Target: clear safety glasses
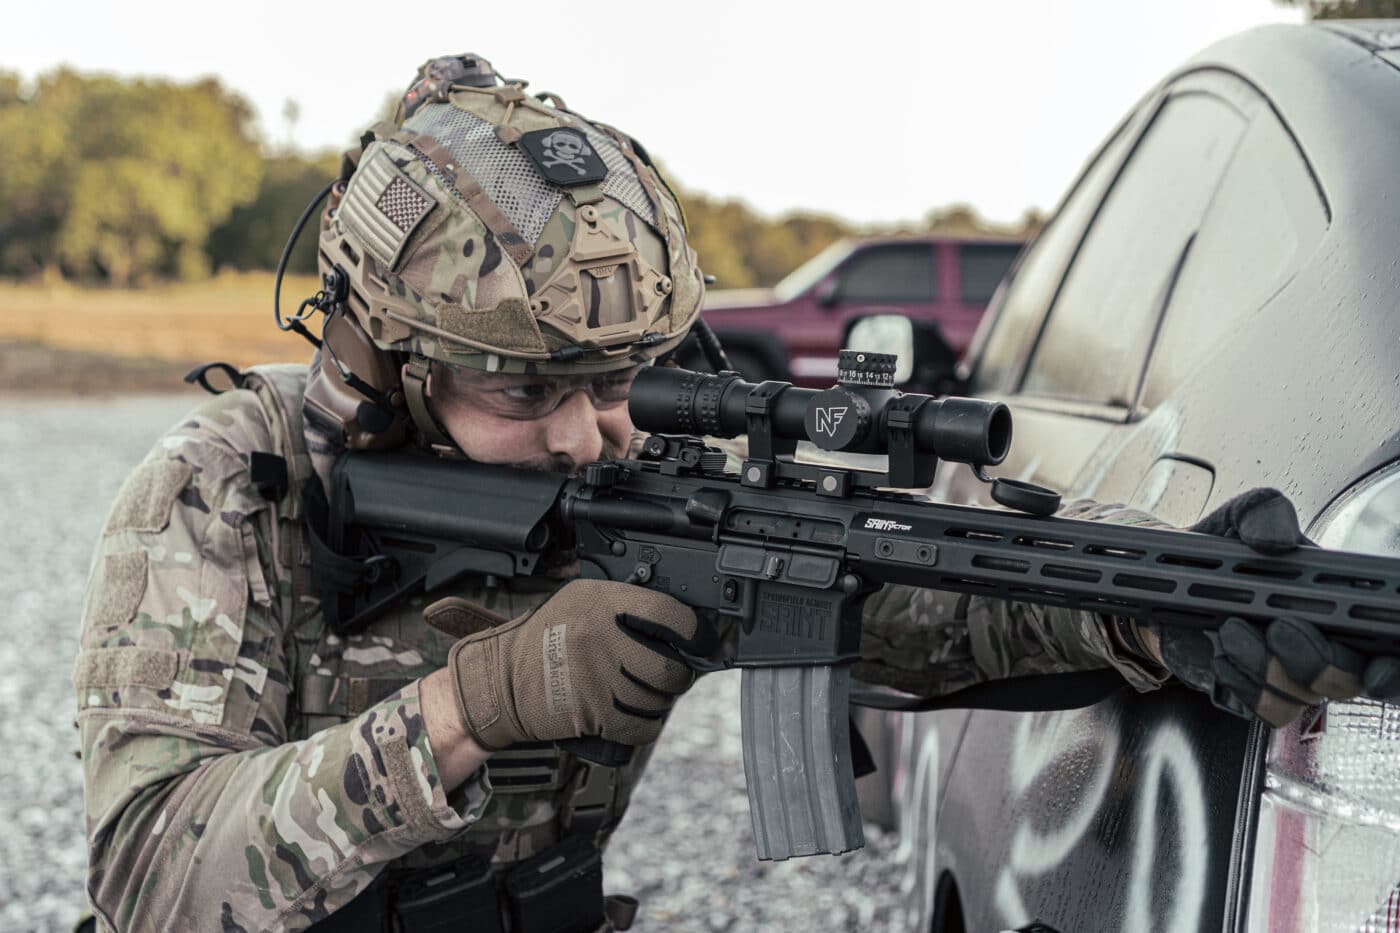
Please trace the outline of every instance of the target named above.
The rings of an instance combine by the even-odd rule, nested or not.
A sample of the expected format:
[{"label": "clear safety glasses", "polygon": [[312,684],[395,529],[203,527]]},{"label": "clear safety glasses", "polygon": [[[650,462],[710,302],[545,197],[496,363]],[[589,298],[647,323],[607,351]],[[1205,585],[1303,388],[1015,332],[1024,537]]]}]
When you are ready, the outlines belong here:
[{"label": "clear safety glasses", "polygon": [[491,373],[434,361],[432,371],[434,403],[442,405],[469,405],[501,417],[523,420],[545,417],[559,408],[569,397],[579,392],[586,393],[594,407],[601,410],[615,408],[626,401],[633,382],[642,366],[590,375],[536,375]]}]

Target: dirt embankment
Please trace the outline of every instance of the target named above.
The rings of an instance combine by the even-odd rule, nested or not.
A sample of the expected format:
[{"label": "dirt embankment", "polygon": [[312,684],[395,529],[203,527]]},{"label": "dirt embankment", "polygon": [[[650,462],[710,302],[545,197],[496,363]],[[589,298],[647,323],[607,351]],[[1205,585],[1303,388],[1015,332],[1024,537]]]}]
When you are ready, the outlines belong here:
[{"label": "dirt embankment", "polygon": [[35,341],[0,342],[0,395],[27,395],[42,396],[172,392],[190,389],[181,378],[192,367],[184,363],[151,357],[130,357],[54,347]]},{"label": "dirt embankment", "polygon": [[[0,395],[48,395],[175,391],[188,390],[181,377],[200,361],[225,360],[241,368],[259,362],[310,359],[310,347],[295,335],[279,332],[272,322],[271,303],[273,280],[271,273],[224,274],[204,282],[155,286],[147,289],[89,289],[63,284],[53,285],[0,283]],[[288,277],[283,286],[283,308],[293,310],[318,287],[312,277]]]}]

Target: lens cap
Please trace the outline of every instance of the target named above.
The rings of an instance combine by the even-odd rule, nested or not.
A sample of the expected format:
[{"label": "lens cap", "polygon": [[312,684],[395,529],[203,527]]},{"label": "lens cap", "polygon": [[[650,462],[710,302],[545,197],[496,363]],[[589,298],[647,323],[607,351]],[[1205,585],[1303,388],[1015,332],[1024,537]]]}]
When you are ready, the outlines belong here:
[{"label": "lens cap", "polygon": [[1061,496],[1051,489],[1026,482],[1012,479],[998,478],[992,482],[990,494],[993,500],[1006,507],[1029,514],[1039,516],[1049,516],[1058,511],[1061,503]]}]

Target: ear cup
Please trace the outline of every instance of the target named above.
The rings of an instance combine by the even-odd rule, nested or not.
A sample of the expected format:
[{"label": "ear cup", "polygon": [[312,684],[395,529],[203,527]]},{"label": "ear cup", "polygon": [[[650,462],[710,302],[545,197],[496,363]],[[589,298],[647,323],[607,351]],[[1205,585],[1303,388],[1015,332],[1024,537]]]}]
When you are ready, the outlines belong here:
[{"label": "ear cup", "polygon": [[[323,348],[307,388],[306,403],[344,428],[346,447],[357,450],[390,449],[403,445],[407,439],[408,423],[402,412],[402,392],[400,382],[400,367],[394,353],[377,347],[352,316],[342,312],[328,316],[322,331]],[[353,379],[380,397],[375,400],[348,382],[340,367],[353,374]],[[378,399],[389,400],[388,407]]]}]

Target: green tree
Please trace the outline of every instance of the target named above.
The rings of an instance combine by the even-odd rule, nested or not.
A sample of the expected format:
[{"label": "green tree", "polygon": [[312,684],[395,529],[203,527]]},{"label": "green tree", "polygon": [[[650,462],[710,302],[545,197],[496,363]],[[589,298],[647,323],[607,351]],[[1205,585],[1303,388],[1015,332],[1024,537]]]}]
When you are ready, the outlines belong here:
[{"label": "green tree", "polygon": [[24,275],[59,266],[67,274],[125,285],[156,276],[198,277],[208,271],[205,242],[211,230],[256,194],[263,168],[260,147],[252,128],[253,112],[247,102],[212,79],[185,84],[164,80],[129,80],[62,69],[41,76],[31,94],[24,96],[14,80],[0,81],[0,164],[7,166],[0,184],[0,270]]},{"label": "green tree", "polygon": [[741,201],[730,199],[720,200],[682,190],[680,195],[685,205],[691,241],[700,258],[702,269],[716,278],[717,288],[737,288],[772,285],[835,240],[859,233],[856,229],[834,218],[808,213],[793,213],[775,219],[761,216]]},{"label": "green tree", "polygon": [[[67,189],[70,185],[69,133],[66,119],[59,112],[34,108],[23,94],[19,76],[0,72],[0,162],[4,167],[0,174],[0,272],[33,276],[48,268],[58,269],[54,243],[68,203]],[[58,95],[69,88],[62,87],[55,89]]]},{"label": "green tree", "polygon": [[[208,241],[208,253],[214,265],[246,270],[275,268],[286,240],[302,210],[339,172],[339,157],[332,154],[310,157],[288,154],[266,160],[264,175],[256,196],[252,201],[234,209],[226,221],[211,231]],[[310,273],[316,272],[317,217],[312,215],[290,258],[288,271]]]},{"label": "green tree", "polygon": [[681,192],[689,230],[689,241],[698,254],[703,272],[715,277],[717,288],[743,288],[760,284],[749,262],[745,244],[748,238],[745,231],[756,222],[756,217],[746,205],[734,200],[714,200],[702,195]]},{"label": "green tree", "polygon": [[1363,19],[1400,17],[1400,0],[1275,0],[1282,5],[1302,8],[1311,20],[1329,19]]},{"label": "green tree", "polygon": [[1039,209],[1031,207],[1026,209],[1021,218],[1016,231],[1017,235],[1028,241],[1036,236],[1044,226],[1048,219],[1047,215]]},{"label": "green tree", "polygon": [[970,205],[958,204],[930,210],[920,222],[857,226],[834,217],[806,212],[795,212],[776,218],[763,217],[739,200],[721,200],[682,190],[680,194],[689,220],[690,240],[699,256],[702,269],[716,278],[716,287],[722,289],[772,285],[832,243],[845,237],[915,235],[988,238],[1029,239],[1044,225],[1045,216],[1035,209],[1028,209],[1016,224],[998,224],[985,221]]},{"label": "green tree", "polygon": [[955,204],[950,206],[932,210],[926,215],[923,229],[928,232],[952,236],[977,236],[988,232],[988,226],[971,206],[966,204]]},{"label": "green tree", "polygon": [[774,284],[834,241],[848,236],[859,235],[859,231],[850,225],[825,216],[806,213],[790,213],[771,220],[763,219],[755,230],[748,244],[751,265],[759,281],[766,285]]}]

